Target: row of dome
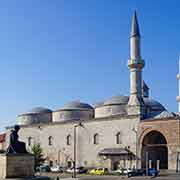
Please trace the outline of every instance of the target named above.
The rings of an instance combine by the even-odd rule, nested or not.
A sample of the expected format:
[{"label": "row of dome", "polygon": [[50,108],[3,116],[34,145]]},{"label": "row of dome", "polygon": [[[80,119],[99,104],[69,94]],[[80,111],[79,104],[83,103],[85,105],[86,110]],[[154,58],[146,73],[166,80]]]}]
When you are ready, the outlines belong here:
[{"label": "row of dome", "polygon": [[[41,123],[60,122],[70,120],[87,120],[95,118],[100,118],[107,117],[115,115],[127,115],[127,105],[129,100],[129,96],[116,96],[101,103],[97,103],[93,108],[91,105],[77,101],[75,101],[65,104],[63,108],[59,109],[60,110],[53,111],[49,109],[41,107],[36,107],[29,111],[18,116],[18,124],[21,125],[28,125],[37,123]],[[160,113],[164,111],[165,109],[160,103],[154,100],[148,98],[144,98],[145,105],[147,110],[147,116],[149,117],[155,114],[155,115]]]}]

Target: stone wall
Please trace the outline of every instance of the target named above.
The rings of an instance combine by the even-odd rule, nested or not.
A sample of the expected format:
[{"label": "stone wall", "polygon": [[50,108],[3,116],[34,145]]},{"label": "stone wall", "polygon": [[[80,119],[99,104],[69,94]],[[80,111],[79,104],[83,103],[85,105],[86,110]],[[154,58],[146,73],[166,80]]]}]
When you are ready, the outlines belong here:
[{"label": "stone wall", "polygon": [[[117,148],[121,147],[124,148],[128,147],[131,152],[135,153],[136,139],[136,135],[132,129],[138,129],[139,120],[138,117],[116,116],[116,117],[107,118],[101,119],[96,119],[83,122],[84,128],[80,127],[77,128],[77,165],[81,165],[89,167],[93,167],[104,166],[109,167],[109,161],[104,159],[97,154],[105,148]],[[67,162],[74,160],[73,153],[74,126],[78,122],[67,122],[65,123],[52,123],[48,125],[43,124],[39,125],[27,126],[23,126],[20,130],[20,140],[27,142],[29,137],[31,136],[33,140],[33,143],[40,143],[46,158],[47,156],[47,161],[51,161],[56,162],[63,166],[67,166]],[[99,144],[93,144],[93,138],[96,133],[99,135]],[[120,131],[121,144],[116,144],[116,134]],[[70,145],[67,145],[67,136],[70,135],[71,139]],[[52,145],[49,145],[48,139],[51,135],[52,139]],[[31,147],[27,145],[27,149],[31,150]],[[7,134],[9,134],[10,130],[11,129],[7,130]]]}]

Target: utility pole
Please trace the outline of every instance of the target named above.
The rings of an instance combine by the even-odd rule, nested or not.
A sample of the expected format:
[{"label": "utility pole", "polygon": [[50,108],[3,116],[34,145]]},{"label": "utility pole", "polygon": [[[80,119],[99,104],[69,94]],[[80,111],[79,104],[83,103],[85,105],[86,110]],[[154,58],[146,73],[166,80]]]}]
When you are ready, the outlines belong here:
[{"label": "utility pole", "polygon": [[148,163],[149,159],[148,155],[148,151],[146,151],[146,176],[148,176]]},{"label": "utility pole", "polygon": [[133,127],[132,131],[135,132],[136,136],[135,141],[135,154],[136,166],[136,170],[138,167],[138,154],[137,150],[138,142],[138,131],[134,128]]},{"label": "utility pole", "polygon": [[73,178],[76,178],[76,145],[77,147],[76,143],[77,145],[76,140],[76,128],[79,127],[80,127],[84,128],[83,124],[80,122],[79,124],[75,125],[74,126],[74,157],[73,166],[74,170],[73,168],[74,172],[73,173]]}]

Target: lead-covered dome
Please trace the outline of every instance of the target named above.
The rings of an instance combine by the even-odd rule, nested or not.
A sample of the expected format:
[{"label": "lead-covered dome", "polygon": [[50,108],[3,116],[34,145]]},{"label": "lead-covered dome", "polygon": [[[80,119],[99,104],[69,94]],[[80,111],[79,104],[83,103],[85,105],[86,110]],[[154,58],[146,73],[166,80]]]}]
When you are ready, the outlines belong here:
[{"label": "lead-covered dome", "polygon": [[67,121],[70,120],[88,120],[94,118],[94,108],[90,105],[89,104],[78,101],[72,101],[67,103],[60,109],[53,112],[53,122]]},{"label": "lead-covered dome", "polygon": [[118,95],[120,96],[114,96],[109,99],[108,99],[102,103],[98,106],[98,104],[95,108],[95,118],[99,118],[111,116],[116,115],[127,115],[127,106],[129,98],[128,96]]},{"label": "lead-covered dome", "polygon": [[129,99],[129,96],[125,96],[119,95],[121,96],[113,96],[113,97],[109,99],[104,102],[104,105],[114,105],[117,104],[115,105],[119,104],[121,105],[122,104],[127,104]]},{"label": "lead-covered dome", "polygon": [[65,110],[72,109],[91,109],[92,111],[93,107],[92,106],[86,103],[83,103],[79,101],[71,101],[73,102],[69,102],[65,104],[62,108],[63,109],[67,109]]},{"label": "lead-covered dome", "polygon": [[34,108],[33,108],[25,113],[23,114],[35,114],[46,113],[50,113],[53,111],[47,108],[41,107],[36,107]]},{"label": "lead-covered dome", "polygon": [[165,110],[165,109],[162,104],[161,104],[157,101],[153,99],[148,98],[144,98],[144,101],[146,106],[151,107],[151,109],[164,110]]},{"label": "lead-covered dome", "polygon": [[147,119],[148,118],[153,118],[165,111],[166,111],[166,110],[162,104],[161,104],[157,101],[153,99],[148,98],[144,98],[144,100],[146,107],[146,114],[145,118]]},{"label": "lead-covered dome", "polygon": [[21,125],[28,125],[38,123],[45,123],[52,122],[52,110],[48,109],[49,108],[39,107],[35,107],[28,111],[19,115],[18,118],[18,124]]}]

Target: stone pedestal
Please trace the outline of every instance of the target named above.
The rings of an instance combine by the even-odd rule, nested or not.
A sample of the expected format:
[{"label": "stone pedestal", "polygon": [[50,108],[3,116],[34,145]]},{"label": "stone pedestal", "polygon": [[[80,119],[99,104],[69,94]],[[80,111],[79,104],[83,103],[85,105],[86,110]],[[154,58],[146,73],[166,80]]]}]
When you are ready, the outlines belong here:
[{"label": "stone pedestal", "polygon": [[0,154],[0,179],[11,178],[22,178],[27,177],[34,176],[34,156],[30,154]]}]

